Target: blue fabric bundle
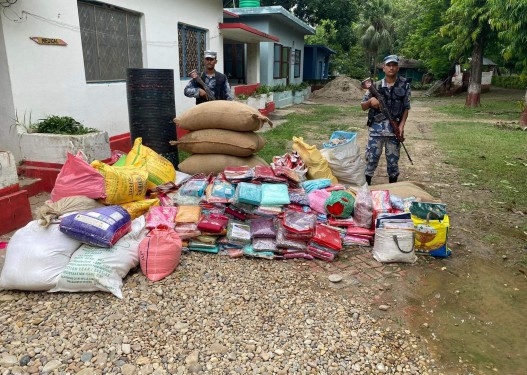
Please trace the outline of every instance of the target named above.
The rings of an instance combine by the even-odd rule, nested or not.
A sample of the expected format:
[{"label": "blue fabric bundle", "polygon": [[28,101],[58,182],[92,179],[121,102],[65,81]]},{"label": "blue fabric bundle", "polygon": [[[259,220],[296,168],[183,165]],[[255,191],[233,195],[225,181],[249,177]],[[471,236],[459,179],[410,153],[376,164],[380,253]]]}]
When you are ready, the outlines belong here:
[{"label": "blue fabric bundle", "polygon": [[305,191],[308,193],[313,192],[311,191],[322,189],[331,186],[331,180],[329,179],[313,179],[315,180],[310,180],[306,181],[301,184]]}]

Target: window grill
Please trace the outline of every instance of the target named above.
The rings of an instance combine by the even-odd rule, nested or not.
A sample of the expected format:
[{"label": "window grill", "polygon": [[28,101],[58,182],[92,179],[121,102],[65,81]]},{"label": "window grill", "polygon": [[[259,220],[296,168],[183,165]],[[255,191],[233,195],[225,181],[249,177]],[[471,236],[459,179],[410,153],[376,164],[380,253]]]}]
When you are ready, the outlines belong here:
[{"label": "window grill", "polygon": [[179,24],[178,27],[179,61],[180,75],[181,78],[187,78],[189,72],[195,69],[201,71],[204,67],[204,60],[203,58],[206,45],[206,30],[200,29],[183,24]]}]

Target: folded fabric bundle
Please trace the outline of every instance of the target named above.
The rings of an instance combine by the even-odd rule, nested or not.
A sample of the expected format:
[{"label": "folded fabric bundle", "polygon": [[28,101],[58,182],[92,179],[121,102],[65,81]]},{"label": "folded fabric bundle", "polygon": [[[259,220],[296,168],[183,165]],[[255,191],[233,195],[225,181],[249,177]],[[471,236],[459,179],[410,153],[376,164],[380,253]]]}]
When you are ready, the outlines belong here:
[{"label": "folded fabric bundle", "polygon": [[331,179],[323,178],[319,178],[321,179],[315,179],[306,181],[301,184],[305,191],[309,193],[315,190],[319,190],[331,186]]}]

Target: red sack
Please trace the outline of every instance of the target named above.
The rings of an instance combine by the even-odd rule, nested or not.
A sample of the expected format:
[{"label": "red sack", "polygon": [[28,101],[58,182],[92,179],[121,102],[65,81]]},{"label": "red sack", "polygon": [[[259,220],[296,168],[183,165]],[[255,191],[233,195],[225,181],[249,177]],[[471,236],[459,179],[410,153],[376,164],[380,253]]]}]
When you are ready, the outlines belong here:
[{"label": "red sack", "polygon": [[106,198],[105,185],[105,178],[83,158],[83,154],[80,150],[75,156],[68,152],[66,161],[56,179],[54,188],[51,193],[51,200],[55,202],[63,198],[73,196],[83,196],[94,199]]},{"label": "red sack", "polygon": [[315,230],[315,234],[312,239],[312,241],[320,245],[337,251],[342,249],[342,243],[339,231],[336,230],[323,225],[317,224]]},{"label": "red sack", "polygon": [[152,281],[158,281],[171,274],[177,267],[179,263],[182,250],[182,241],[178,234],[171,228],[155,228],[139,243],[139,258],[141,269],[147,278]]}]

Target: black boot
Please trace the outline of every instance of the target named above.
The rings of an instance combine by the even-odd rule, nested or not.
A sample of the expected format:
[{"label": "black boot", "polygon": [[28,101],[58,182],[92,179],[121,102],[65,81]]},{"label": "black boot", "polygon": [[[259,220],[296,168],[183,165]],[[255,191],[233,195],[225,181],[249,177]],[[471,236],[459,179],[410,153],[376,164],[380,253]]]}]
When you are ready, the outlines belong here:
[{"label": "black boot", "polygon": [[397,176],[395,177],[389,177],[389,183],[393,183],[397,182],[398,178]]},{"label": "black boot", "polygon": [[372,176],[365,175],[366,181],[368,185],[371,185]]}]

